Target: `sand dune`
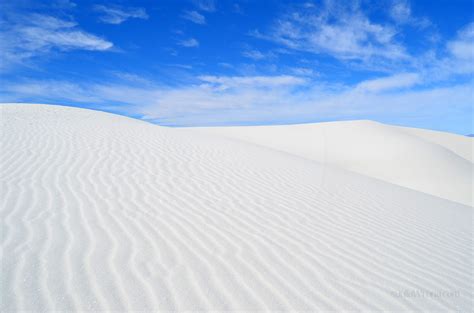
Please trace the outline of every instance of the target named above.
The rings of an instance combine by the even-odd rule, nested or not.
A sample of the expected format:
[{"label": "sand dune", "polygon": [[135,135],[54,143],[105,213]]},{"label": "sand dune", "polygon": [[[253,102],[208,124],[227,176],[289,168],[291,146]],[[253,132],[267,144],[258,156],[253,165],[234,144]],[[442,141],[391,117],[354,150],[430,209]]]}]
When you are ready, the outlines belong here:
[{"label": "sand dune", "polygon": [[[472,303],[472,207],[368,177],[392,161],[400,172],[400,178],[405,180],[409,154],[422,169],[411,168],[413,177],[423,187],[432,177],[423,166],[440,166],[439,179],[450,179],[461,192],[441,186],[437,192],[462,198],[465,181],[456,181],[468,167],[467,160],[454,151],[399,130],[372,123],[341,124],[348,129],[355,129],[358,135],[346,141],[347,158],[338,153],[338,146],[347,132],[337,130],[338,124],[328,125],[320,135],[326,141],[324,164],[313,158],[317,144],[306,150],[296,142],[287,141],[289,151],[275,146],[282,137],[267,137],[275,141],[267,146],[229,139],[193,129],[181,130],[161,127],[121,116],[89,110],[49,105],[0,105],[1,149],[0,161],[1,187],[1,311],[92,311],[105,310],[126,311],[334,311],[470,311]],[[356,174],[354,169],[365,167],[350,158],[352,154],[360,158],[373,156],[374,172]],[[369,151],[354,140],[367,135],[392,154],[389,159],[375,146]],[[316,140],[302,128],[295,131],[299,140],[307,140],[308,146]],[[396,151],[406,147],[415,150],[406,155]],[[349,162],[349,171],[337,166]]]},{"label": "sand dune", "polygon": [[195,131],[227,137],[271,148],[355,172],[395,184],[468,205],[472,205],[472,195],[473,191],[472,180],[473,167],[472,160],[473,139],[465,136],[419,129],[390,126],[370,121],[348,121],[311,124],[272,126],[194,128]]},{"label": "sand dune", "polygon": [[474,138],[466,136],[462,136],[454,134],[449,133],[430,130],[414,128],[403,127],[399,127],[391,126],[408,133],[419,137],[427,141],[443,146],[443,147],[452,151],[458,155],[464,158],[472,163],[474,162],[473,154],[474,144]]}]

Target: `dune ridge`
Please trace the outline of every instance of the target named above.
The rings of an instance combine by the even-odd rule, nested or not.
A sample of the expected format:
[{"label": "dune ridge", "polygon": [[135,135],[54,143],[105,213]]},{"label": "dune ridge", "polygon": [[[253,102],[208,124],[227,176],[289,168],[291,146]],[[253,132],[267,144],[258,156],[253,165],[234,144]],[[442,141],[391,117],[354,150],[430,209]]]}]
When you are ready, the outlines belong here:
[{"label": "dune ridge", "polygon": [[[112,114],[62,106],[0,104],[1,140],[0,170],[1,176],[1,311],[44,311],[48,310],[79,311],[312,311],[469,311],[472,305],[472,207],[374,179],[296,155],[193,130],[171,129]],[[448,153],[453,163],[460,160]]]}]

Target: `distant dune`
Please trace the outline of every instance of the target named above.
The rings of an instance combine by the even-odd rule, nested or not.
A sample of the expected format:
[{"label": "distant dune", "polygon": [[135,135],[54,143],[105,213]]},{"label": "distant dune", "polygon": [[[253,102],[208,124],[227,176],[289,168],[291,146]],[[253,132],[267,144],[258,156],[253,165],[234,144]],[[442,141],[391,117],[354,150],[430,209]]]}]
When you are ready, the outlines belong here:
[{"label": "distant dune", "polygon": [[350,121],[309,124],[274,126],[226,127],[194,128],[195,131],[227,137],[289,153],[304,158],[358,173],[426,193],[472,206],[473,139],[458,135],[421,129],[390,126],[370,121]]},{"label": "distant dune", "polygon": [[114,114],[61,106],[13,104],[0,105],[1,246],[0,311],[212,311],[216,312],[297,311],[382,311],[469,312],[472,308],[472,258],[473,236],[471,200],[472,139],[455,135],[389,126],[367,121],[343,122],[289,126],[182,129],[166,128]]}]

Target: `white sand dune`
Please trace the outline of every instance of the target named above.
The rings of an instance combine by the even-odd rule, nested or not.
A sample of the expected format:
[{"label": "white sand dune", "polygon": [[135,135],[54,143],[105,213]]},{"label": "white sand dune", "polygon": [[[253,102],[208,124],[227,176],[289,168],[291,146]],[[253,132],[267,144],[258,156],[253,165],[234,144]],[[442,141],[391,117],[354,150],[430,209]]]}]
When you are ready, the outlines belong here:
[{"label": "white sand dune", "polygon": [[474,139],[464,136],[427,130],[392,126],[370,121],[350,121],[309,124],[275,126],[225,127],[195,128],[195,131],[227,137],[271,148],[355,172],[395,184],[468,205],[472,205],[472,175],[473,171],[472,154]]},{"label": "white sand dune", "polygon": [[462,136],[450,133],[443,132],[423,129],[403,127],[395,127],[400,130],[419,137],[425,140],[442,146],[450,150],[460,156],[473,163],[474,161],[473,148],[474,150],[474,138],[466,136]]},{"label": "white sand dune", "polygon": [[[0,159],[1,189],[1,240],[0,311],[131,311],[302,311],[309,312],[332,311],[448,311],[469,312],[472,307],[473,284],[472,269],[472,208],[464,205],[317,162],[294,154],[196,131],[165,128],[121,116],[89,110],[49,105],[0,105],[1,152]],[[382,147],[394,150],[408,146],[414,149],[413,158],[422,153],[426,163],[446,166],[442,179],[448,179],[466,167],[458,155],[393,129],[397,136]],[[325,163],[338,147],[329,141],[345,134],[330,134],[334,124],[325,128],[328,152]],[[363,122],[367,135],[375,136],[379,129],[383,135],[392,132],[383,126]],[[347,153],[362,156],[364,147],[348,142]],[[302,132],[300,140],[313,141]],[[382,157],[374,146],[375,159]],[[353,127],[344,122],[341,127]]]}]

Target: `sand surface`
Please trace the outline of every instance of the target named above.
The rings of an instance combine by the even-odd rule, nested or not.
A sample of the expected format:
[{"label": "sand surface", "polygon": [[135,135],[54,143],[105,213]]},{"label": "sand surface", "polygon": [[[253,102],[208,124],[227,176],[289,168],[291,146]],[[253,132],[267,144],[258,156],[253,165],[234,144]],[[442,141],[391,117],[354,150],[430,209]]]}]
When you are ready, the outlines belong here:
[{"label": "sand surface", "polygon": [[[453,144],[449,140],[370,122],[332,123],[313,134],[314,125],[301,126],[293,136],[295,126],[280,127],[276,134],[241,131],[245,140],[203,130],[167,128],[112,114],[82,109],[48,105],[0,105],[1,242],[0,311],[167,311],[261,312],[382,311],[469,312],[472,308],[473,286],[472,265],[472,207],[467,205],[472,165],[463,144]],[[323,148],[313,142],[324,140]]]}]

